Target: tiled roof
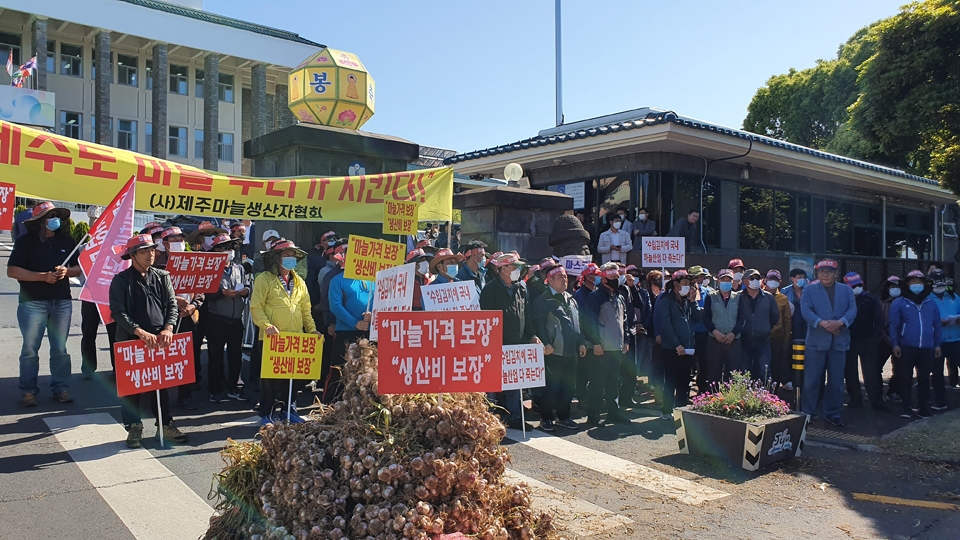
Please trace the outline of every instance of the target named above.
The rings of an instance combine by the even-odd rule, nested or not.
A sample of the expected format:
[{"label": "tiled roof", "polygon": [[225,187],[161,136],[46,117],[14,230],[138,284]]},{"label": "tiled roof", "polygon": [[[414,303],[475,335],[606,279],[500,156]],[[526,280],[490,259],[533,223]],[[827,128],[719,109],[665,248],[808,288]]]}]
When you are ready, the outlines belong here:
[{"label": "tiled roof", "polygon": [[230,27],[259,34],[322,48],[326,46],[301,37],[295,33],[256,24],[227,17],[204,11],[155,0],[120,0],[127,3],[201,21]]},{"label": "tiled roof", "polygon": [[690,128],[721,134],[762,145],[770,146],[808,155],[822,159],[932,185],[940,185],[936,180],[907,173],[899,170],[841,156],[794,144],[785,141],[682,117],[670,111],[648,113],[645,118],[617,122],[546,136],[538,136],[513,143],[461,154],[445,159],[444,163],[449,165],[476,159],[576,140],[612,134],[652,126],[671,123]]}]

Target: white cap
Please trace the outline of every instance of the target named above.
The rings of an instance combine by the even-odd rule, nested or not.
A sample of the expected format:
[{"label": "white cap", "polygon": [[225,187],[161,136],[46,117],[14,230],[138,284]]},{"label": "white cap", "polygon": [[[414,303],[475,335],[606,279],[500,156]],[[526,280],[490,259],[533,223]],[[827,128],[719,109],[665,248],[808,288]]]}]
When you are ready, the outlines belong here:
[{"label": "white cap", "polygon": [[275,230],[268,230],[263,233],[262,240],[264,242],[271,238],[281,238],[281,235]]}]

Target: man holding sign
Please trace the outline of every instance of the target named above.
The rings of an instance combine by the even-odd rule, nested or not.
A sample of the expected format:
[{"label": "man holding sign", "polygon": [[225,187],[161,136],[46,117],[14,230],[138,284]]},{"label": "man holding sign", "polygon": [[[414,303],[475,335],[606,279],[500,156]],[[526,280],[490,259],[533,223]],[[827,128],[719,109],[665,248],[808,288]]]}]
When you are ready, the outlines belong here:
[{"label": "man holding sign", "polygon": [[[169,347],[179,315],[172,283],[167,272],[153,267],[156,255],[156,247],[150,235],[138,235],[127,242],[121,258],[131,261],[131,266],[115,276],[111,283],[109,297],[112,316],[117,323],[116,341],[120,342],[138,339],[144,342],[147,348],[156,350]],[[129,448],[140,448],[143,426],[140,414],[140,396],[148,397],[152,410],[158,419],[158,438],[161,428],[165,440],[180,443],[186,442],[188,437],[174,426],[170,412],[168,392],[164,389],[159,391],[159,399],[152,399],[153,391],[120,397],[123,423],[128,432],[126,443]]]}]

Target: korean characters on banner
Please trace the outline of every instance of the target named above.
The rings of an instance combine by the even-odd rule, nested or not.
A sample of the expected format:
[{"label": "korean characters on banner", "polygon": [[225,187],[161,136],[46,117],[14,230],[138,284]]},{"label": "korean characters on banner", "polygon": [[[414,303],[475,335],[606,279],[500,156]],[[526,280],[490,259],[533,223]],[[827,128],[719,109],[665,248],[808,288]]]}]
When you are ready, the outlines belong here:
[{"label": "korean characters on banner", "polygon": [[466,282],[454,282],[435,285],[430,285],[421,287],[423,302],[425,311],[476,311],[480,310],[478,293],[475,284],[471,281]]},{"label": "korean characters on banner", "polygon": [[502,347],[503,361],[503,370],[502,391],[515,390],[545,386],[545,373],[544,350],[542,344],[525,344],[523,345],[510,345]]},{"label": "korean characters on banner", "polygon": [[214,293],[218,291],[227,261],[227,253],[187,252],[170,253],[166,269],[170,274],[176,294]]},{"label": "korean characters on banner", "polygon": [[383,227],[382,233],[389,235],[416,235],[418,232],[418,209],[419,205],[413,201],[393,201],[387,200],[384,204]]},{"label": "korean characters on banner", "polygon": [[14,222],[15,204],[15,195],[16,189],[14,184],[4,183],[0,183],[0,230],[4,231],[8,231],[12,230]]},{"label": "korean characters on banner", "polygon": [[372,315],[369,340],[378,342],[378,330],[377,321],[378,313],[390,311],[411,311],[413,302],[415,271],[416,265],[411,263],[378,272],[373,294]]},{"label": "korean characters on banner", "polygon": [[579,277],[586,266],[592,262],[592,257],[589,255],[569,255],[561,258],[561,263],[563,266],[567,275],[572,276]]},{"label": "korean characters on banner", "polygon": [[378,393],[385,394],[484,392],[500,392],[502,383],[502,311],[442,312],[424,312],[381,312],[378,322],[379,328]]},{"label": "korean characters on banner", "polygon": [[149,349],[142,340],[136,340],[114,343],[114,353],[116,361],[116,377],[118,397],[175,387],[195,382],[195,372],[192,339],[192,332],[174,334],[170,346],[160,349]]},{"label": "korean characters on banner", "polygon": [[404,244],[355,235],[349,235],[347,255],[344,268],[344,277],[365,281],[375,281],[378,271],[402,265],[404,262],[405,248]]},{"label": "korean characters on banner", "polygon": [[263,360],[261,366],[261,378],[276,379],[296,379],[319,380],[321,371],[323,337],[314,334],[292,333],[282,333],[265,337]]},{"label": "korean characters on banner", "polygon": [[685,237],[643,237],[642,254],[643,267],[650,268],[658,267],[663,268],[682,268],[686,266],[685,261]]}]

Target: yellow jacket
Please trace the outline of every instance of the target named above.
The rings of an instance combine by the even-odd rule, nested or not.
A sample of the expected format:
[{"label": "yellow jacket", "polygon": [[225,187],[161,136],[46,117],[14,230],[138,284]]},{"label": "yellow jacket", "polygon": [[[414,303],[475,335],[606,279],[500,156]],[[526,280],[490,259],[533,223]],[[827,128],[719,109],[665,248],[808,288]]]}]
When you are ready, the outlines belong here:
[{"label": "yellow jacket", "polygon": [[[311,312],[311,305],[308,291],[304,281],[295,273],[291,273],[294,280],[292,294],[288,295],[280,278],[275,272],[262,272],[255,277],[250,305],[252,320],[257,327],[264,331],[268,325],[272,325],[282,332],[311,333],[316,332],[316,327]],[[263,338],[262,331],[259,339]]]},{"label": "yellow jacket", "polygon": [[791,304],[790,300],[782,293],[778,291],[772,291],[777,304],[780,316],[779,322],[771,330],[770,337],[775,338],[784,337],[788,349],[792,348],[792,316],[790,308]]}]

